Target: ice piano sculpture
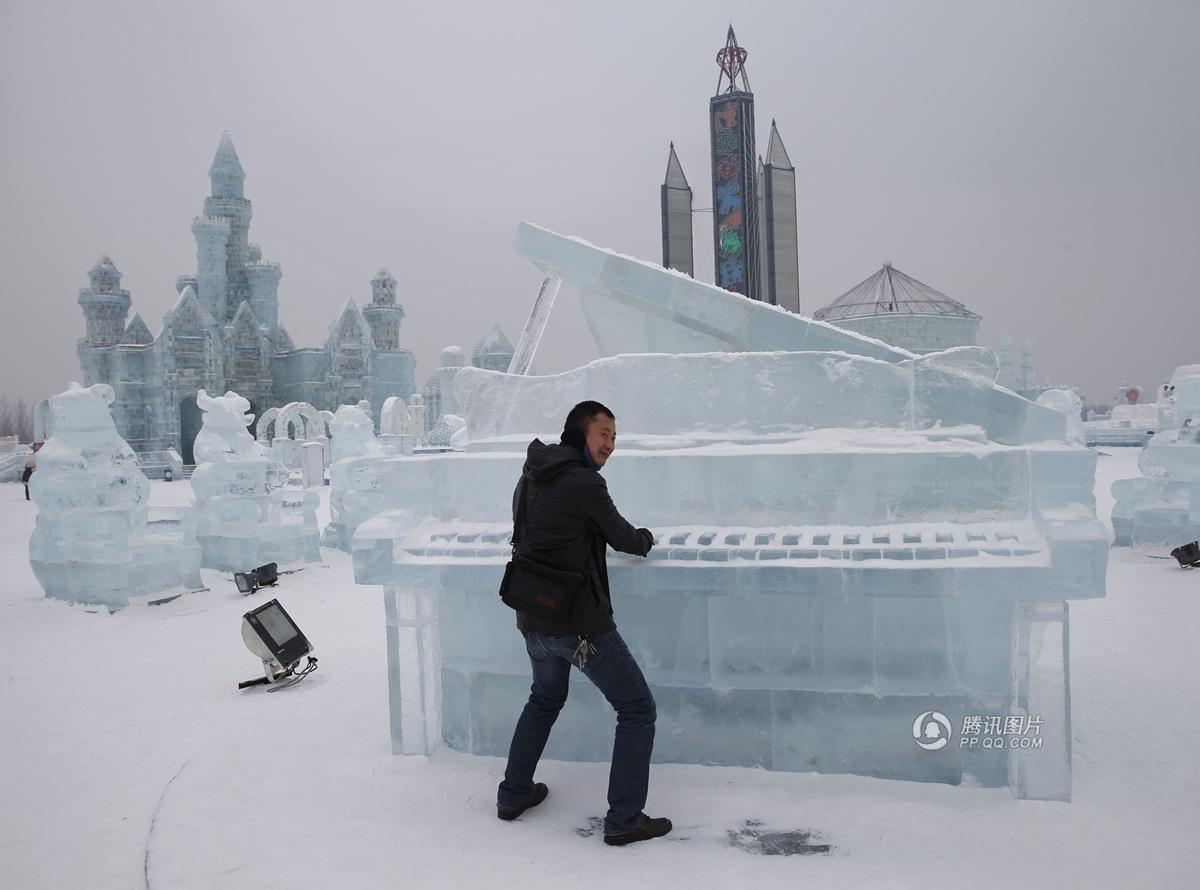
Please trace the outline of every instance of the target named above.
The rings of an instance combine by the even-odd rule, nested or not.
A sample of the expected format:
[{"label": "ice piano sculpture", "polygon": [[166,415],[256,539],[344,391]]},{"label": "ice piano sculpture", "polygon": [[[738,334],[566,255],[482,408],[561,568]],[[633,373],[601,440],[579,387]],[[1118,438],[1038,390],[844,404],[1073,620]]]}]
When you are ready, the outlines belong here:
[{"label": "ice piano sculpture", "polygon": [[[603,473],[623,515],[654,530],[659,543],[647,561],[609,554],[616,622],[651,682],[658,705],[656,761],[751,766],[957,783],[967,776],[986,786],[1009,786],[1020,798],[1070,799],[1069,599],[1103,596],[1108,543],[1093,506],[1094,453],[1064,440],[1065,416],[994,386],[995,358],[974,348],[920,357],[529,225],[519,227],[517,251],[577,293],[604,358],[560,376],[528,377],[466,368],[455,377],[473,443],[468,453],[379,459],[369,483],[387,509],[356,527],[352,544],[357,582],[385,588],[392,747],[398,753],[427,753],[443,742],[461,751],[504,757],[531,680],[523,645],[495,591],[510,551],[511,497],[530,438],[555,436],[567,409],[582,398],[599,398],[617,413],[621,447]],[[545,752],[551,758],[601,761],[611,756],[613,712],[590,685],[578,678]],[[928,711],[944,717],[948,743],[938,747],[919,729]],[[993,718],[1011,718],[1027,729],[980,743]]]}]

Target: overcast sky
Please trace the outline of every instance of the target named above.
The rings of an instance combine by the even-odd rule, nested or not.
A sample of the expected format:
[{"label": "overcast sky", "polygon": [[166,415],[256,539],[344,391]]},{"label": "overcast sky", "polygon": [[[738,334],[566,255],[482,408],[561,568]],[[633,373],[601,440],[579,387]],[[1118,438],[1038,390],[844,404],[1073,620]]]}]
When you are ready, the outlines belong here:
[{"label": "overcast sky", "polygon": [[[400,340],[416,353],[418,385],[433,371],[443,345],[470,347],[498,321],[515,343],[538,287],[539,273],[510,250],[516,224],[526,220],[646,259],[661,261],[659,191],[672,139],[702,208],[710,206],[706,110],[719,75],[714,59],[731,18],[748,58],[762,152],[774,117],[797,171],[801,308],[808,315],[875,271],[884,260],[982,313],[980,343],[995,348],[1003,331],[1034,345],[1039,376],[1081,386],[1090,402],[1107,402],[1121,381],[1153,387],[1181,363],[1200,362],[1200,113],[1200,1],[1054,2],[613,2],[570,3],[0,2],[0,265],[4,287],[0,393],[40,399],[81,375],[73,349],[85,326],[75,296],[99,254],[111,254],[152,333],[174,301],[175,276],[196,269],[190,223],[208,192],[207,170],[223,129],[233,133],[253,205],[252,240],[283,267],[279,315],[298,346],[318,346],[345,300],[370,301],[369,281],[382,265],[393,271],[406,314]],[[542,373],[574,367],[597,355],[577,305],[564,290],[535,362]]]}]

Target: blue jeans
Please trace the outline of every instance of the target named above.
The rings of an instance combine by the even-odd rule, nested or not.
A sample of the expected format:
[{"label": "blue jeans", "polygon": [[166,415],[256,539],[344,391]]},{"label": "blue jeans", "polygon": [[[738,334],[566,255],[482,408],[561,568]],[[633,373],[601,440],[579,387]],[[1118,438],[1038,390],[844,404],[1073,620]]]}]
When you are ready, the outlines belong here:
[{"label": "blue jeans", "polygon": [[501,809],[518,809],[530,799],[533,791],[533,776],[553,725],[567,698],[572,665],[578,666],[618,713],[608,788],[609,809],[604,822],[605,835],[624,833],[640,824],[648,790],[649,768],[655,731],[656,703],[641,671],[621,636],[616,630],[591,638],[594,649],[589,648],[585,656],[579,653],[580,637],[526,634],[526,645],[531,660],[533,680],[530,697],[517,723],[512,740],[504,779],[499,787],[497,803]]}]

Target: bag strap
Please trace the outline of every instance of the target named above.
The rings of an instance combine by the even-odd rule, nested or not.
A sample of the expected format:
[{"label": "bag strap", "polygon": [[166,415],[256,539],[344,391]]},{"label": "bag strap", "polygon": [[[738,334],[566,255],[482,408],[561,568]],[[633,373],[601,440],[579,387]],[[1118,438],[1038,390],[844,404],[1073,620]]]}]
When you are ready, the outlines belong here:
[{"label": "bag strap", "polygon": [[529,478],[523,475],[518,485],[517,500],[517,506],[511,543],[515,555],[518,544],[523,544],[527,536],[527,506],[529,482]]}]

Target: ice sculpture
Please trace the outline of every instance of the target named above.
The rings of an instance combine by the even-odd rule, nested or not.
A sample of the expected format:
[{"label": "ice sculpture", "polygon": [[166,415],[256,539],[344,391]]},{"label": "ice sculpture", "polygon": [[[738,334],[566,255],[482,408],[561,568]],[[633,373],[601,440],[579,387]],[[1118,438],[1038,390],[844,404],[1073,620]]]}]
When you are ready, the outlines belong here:
[{"label": "ice sculpture", "polygon": [[202,388],[197,394],[197,404],[203,412],[203,424],[193,446],[197,465],[192,478],[197,516],[197,530],[202,566],[230,571],[244,571],[269,562],[320,562],[316,511],[319,499],[316,493],[284,488],[289,473],[285,467],[273,459],[267,447],[253,438],[246,427],[253,421],[248,400],[231,391],[222,396],[209,396]]},{"label": "ice sculpture", "polygon": [[1116,403],[1107,415],[1092,415],[1084,422],[1086,442],[1089,446],[1132,446],[1143,447],[1148,439],[1157,431],[1159,424],[1159,405],[1155,402],[1139,402],[1142,392],[1140,387],[1122,384],[1117,389]]},{"label": "ice sculpture", "polygon": [[[330,469],[331,494],[330,498],[331,520],[323,533],[323,544],[348,551],[351,537],[361,521],[385,509],[376,461],[384,457],[386,452],[376,437],[370,414],[360,406],[341,405],[338,409],[331,424],[333,460]],[[404,405],[404,401],[394,397],[387,400],[382,414],[386,418],[397,410],[395,402]]]},{"label": "ice sculpture", "polygon": [[37,524],[28,544],[33,571],[47,596],[117,608],[127,605],[129,598],[180,586],[195,589],[202,587],[194,524],[187,510],[148,509],[150,482],[138,468],[136,455],[117,432],[109,407],[114,399],[113,389],[104,383],[85,388],[72,381],[66,390],[48,401],[48,423],[53,432],[38,454],[38,469],[30,481],[31,496],[38,506]]},{"label": "ice sculpture", "polygon": [[428,447],[433,448],[460,451],[465,450],[469,442],[469,436],[464,418],[454,414],[443,414],[430,432],[428,438]]},{"label": "ice sculpture", "polygon": [[447,346],[440,353],[440,365],[431,375],[424,386],[425,400],[419,404],[424,404],[428,412],[424,423],[420,428],[423,435],[429,433],[443,414],[457,413],[458,409],[453,381],[457,373],[465,364],[465,357],[463,349],[457,346]]},{"label": "ice sculpture", "polygon": [[384,450],[375,436],[373,423],[367,410],[360,406],[341,405],[335,413],[332,425],[332,461],[337,462],[354,457],[379,457],[384,455]]},{"label": "ice sculpture", "polygon": [[1066,439],[1073,444],[1083,444],[1085,440],[1085,432],[1082,416],[1082,401],[1078,394],[1069,390],[1061,389],[1052,389],[1044,392],[1038,396],[1036,403],[1060,412],[1067,417]]},{"label": "ice sculpture", "polygon": [[469,445],[469,432],[465,419],[457,415],[447,414],[442,416],[449,429],[449,446],[455,451],[465,451]]},{"label": "ice sculpture", "polygon": [[394,396],[386,399],[381,410],[379,440],[384,449],[395,454],[411,454],[415,444],[415,432],[412,414],[406,401],[401,397]]},{"label": "ice sculpture", "polygon": [[[512,530],[511,497],[530,438],[556,436],[568,408],[583,398],[597,398],[617,412],[621,447],[603,471],[616,502],[629,520],[652,528],[659,543],[648,560],[609,556],[616,622],[648,676],[658,703],[657,760],[807,770],[958,783],[966,775],[1025,797],[1070,799],[1069,599],[1103,596],[1108,544],[1093,503],[1095,453],[1067,441],[1065,416],[995,385],[997,362],[980,349],[919,356],[544,230],[522,224],[516,249],[580,299],[603,358],[563,374],[535,378],[464,367],[454,377],[457,402],[471,432],[468,452],[374,460],[382,510],[359,525],[351,543],[358,583],[382,585],[385,594],[393,751],[423,754],[442,742],[460,750],[503,757],[529,686],[527,655],[496,593]],[[546,749],[550,757],[603,761],[611,753],[611,710],[587,683],[577,683]],[[927,751],[916,723],[936,713],[952,731],[949,743]],[[983,737],[993,718],[1007,730]]]},{"label": "ice sculpture", "polygon": [[1176,369],[1160,403],[1158,432],[1149,440],[1138,461],[1143,477],[1114,481],[1112,489],[1115,501],[1112,517],[1115,543],[1120,546],[1150,545],[1170,549],[1200,538],[1200,365],[1188,365]]},{"label": "ice sculpture", "polygon": [[414,394],[409,401],[409,408],[413,425],[415,438],[417,446],[423,446],[426,441],[428,407],[421,394]]},{"label": "ice sculpture", "polygon": [[[318,442],[328,455],[329,439],[326,416],[330,412],[319,412],[311,404],[304,402],[291,402],[280,408],[269,408],[260,418],[257,427],[257,441],[270,445],[270,451],[275,460],[292,470],[301,467],[302,446],[308,442]],[[324,463],[330,463],[327,456]]]}]

